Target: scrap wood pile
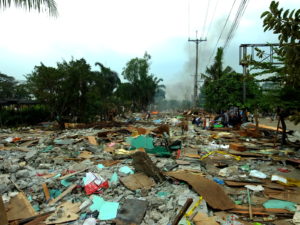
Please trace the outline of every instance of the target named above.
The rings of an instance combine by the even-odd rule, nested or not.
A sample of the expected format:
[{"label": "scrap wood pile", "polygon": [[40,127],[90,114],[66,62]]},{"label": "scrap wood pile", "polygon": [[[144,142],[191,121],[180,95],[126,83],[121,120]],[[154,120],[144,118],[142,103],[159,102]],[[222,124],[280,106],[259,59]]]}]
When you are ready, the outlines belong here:
[{"label": "scrap wood pile", "polygon": [[212,131],[194,127],[186,116],[173,117],[155,113],[149,122],[126,125],[126,123],[119,127],[78,129],[55,131],[34,128],[2,129],[0,135],[0,219],[1,224],[82,224],[86,225],[101,224],[142,224],[146,225],[189,224],[223,224],[300,224],[300,194],[299,151],[291,148],[279,148],[270,130],[267,137],[264,132],[255,133],[247,132],[248,127],[241,130],[220,131],[216,128]]}]

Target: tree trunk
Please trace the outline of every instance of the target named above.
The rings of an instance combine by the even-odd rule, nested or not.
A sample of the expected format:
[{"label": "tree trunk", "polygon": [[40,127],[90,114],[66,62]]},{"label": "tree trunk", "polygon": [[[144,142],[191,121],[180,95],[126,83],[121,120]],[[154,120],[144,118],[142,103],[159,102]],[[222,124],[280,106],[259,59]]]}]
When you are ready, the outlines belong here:
[{"label": "tree trunk", "polygon": [[287,139],[286,128],[285,118],[281,113],[279,116],[282,127],[282,134],[281,145],[285,145],[287,144],[287,140],[285,139]]},{"label": "tree trunk", "polygon": [[59,129],[63,130],[64,128],[65,130],[65,121],[61,120],[57,120],[59,127]]}]

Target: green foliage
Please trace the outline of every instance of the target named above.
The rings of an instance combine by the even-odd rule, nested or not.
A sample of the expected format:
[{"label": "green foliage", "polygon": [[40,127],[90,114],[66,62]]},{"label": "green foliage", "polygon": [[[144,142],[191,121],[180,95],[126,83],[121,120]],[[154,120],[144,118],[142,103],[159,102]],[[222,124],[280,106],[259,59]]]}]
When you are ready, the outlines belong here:
[{"label": "green foliage", "polygon": [[[277,55],[275,59],[283,63],[279,66],[269,62],[252,62],[252,70],[259,70],[255,75],[268,74],[268,78],[263,81],[272,81],[278,88],[267,92],[264,97],[266,105],[268,105],[281,108],[281,112],[282,116],[292,115],[293,121],[298,122],[300,121],[297,117],[300,107],[300,66],[300,9],[286,10],[279,8],[279,2],[272,1],[270,5],[269,10],[262,13],[261,18],[263,18],[263,26],[265,31],[272,31],[273,33],[278,35],[279,47],[273,50]],[[261,58],[265,57],[265,52],[256,49],[257,55]]]},{"label": "green foliage", "polygon": [[9,98],[14,98],[15,93],[14,92],[15,87],[17,83],[14,78],[4,74],[0,73],[0,95],[2,99]]},{"label": "green foliage", "polygon": [[286,84],[294,88],[300,88],[300,67],[299,69],[300,61],[300,9],[286,10],[279,8],[279,1],[272,1],[270,5],[269,11],[265,11],[261,16],[263,19],[263,26],[265,31],[271,30],[273,33],[278,35],[278,40],[281,45],[277,52],[279,56],[283,60],[284,64],[282,70],[284,73],[284,80]]},{"label": "green foliage", "polygon": [[216,56],[214,62],[210,67],[206,69],[206,74],[201,74],[205,79],[201,92],[205,97],[204,108],[209,111],[219,112],[227,109],[231,106],[237,106],[251,108],[257,105],[257,100],[261,93],[257,84],[254,78],[250,76],[247,76],[245,82],[246,82],[247,102],[243,103],[242,95],[243,89],[243,75],[235,72],[232,68],[228,66],[223,70],[223,49],[219,47]]},{"label": "green foliage", "polygon": [[[122,87],[117,91],[119,96],[124,96],[124,101],[131,101],[135,109],[141,110],[146,110],[148,105],[154,102],[155,96],[160,95],[160,97],[164,96],[163,92],[164,86],[159,83],[163,80],[156,77],[152,74],[150,74],[150,61],[151,57],[149,54],[145,53],[143,58],[133,58],[128,62],[123,70],[122,75],[130,82],[125,85],[131,89]],[[130,93],[124,93],[128,91]]]},{"label": "green foliage", "polygon": [[[33,99],[46,107],[50,115],[49,118],[58,122],[63,129],[65,122],[89,122],[101,119],[105,120],[109,119],[119,111],[124,108],[131,109],[132,111],[144,109],[155,100],[162,101],[165,97],[164,85],[159,84],[162,80],[149,73],[150,65],[150,56],[146,53],[143,58],[135,58],[129,61],[124,69],[123,74],[129,82],[121,83],[117,73],[109,68],[98,62],[95,65],[99,66],[99,71],[92,71],[90,65],[83,59],[58,62],[55,68],[47,66],[42,63],[34,68],[33,72],[25,77],[27,78],[27,84],[18,84],[13,78],[0,73],[0,93],[2,97],[12,98]],[[11,124],[10,121],[15,119],[8,119],[7,124]]]},{"label": "green foliage", "polygon": [[209,111],[219,112],[223,110],[227,110],[231,106],[237,106],[250,108],[254,107],[256,103],[252,100],[256,100],[261,93],[257,84],[252,77],[248,77],[246,81],[247,95],[247,101],[244,105],[243,102],[242,94],[243,88],[243,75],[238,73],[231,73],[227,74],[223,74],[221,78],[214,80],[206,81],[202,91],[204,92],[205,96],[205,109]]},{"label": "green foliage", "polygon": [[40,66],[36,66],[32,74],[27,76],[28,83],[34,96],[42,103],[49,106],[53,118],[55,118],[63,127],[63,123],[67,121],[86,122],[94,120],[96,115],[107,112],[108,108],[112,108],[111,101],[111,95],[113,91],[118,85],[120,81],[116,73],[98,63],[101,67],[101,71],[91,71],[91,67],[84,59],[76,60],[72,60],[69,62],[64,61],[61,63],[57,63],[57,68],[52,67],[48,67],[42,64]]},{"label": "green foliage", "polygon": [[20,108],[10,107],[6,107],[1,109],[0,112],[0,127],[5,126],[9,127],[10,126],[31,125],[35,125],[41,122],[44,122],[49,120],[50,119],[50,115],[48,107],[41,105],[37,105],[33,106],[25,106]]},{"label": "green foliage", "polygon": [[224,74],[228,74],[234,72],[232,68],[228,66],[223,70],[223,48],[218,48],[217,53],[215,57],[213,65],[209,66],[211,67],[206,68],[206,74],[202,74],[203,76],[204,77],[212,80],[216,80],[221,78]]},{"label": "green foliage", "polygon": [[27,84],[25,83],[23,84],[16,81],[15,78],[4,74],[0,73],[0,99],[30,99],[30,95]]}]

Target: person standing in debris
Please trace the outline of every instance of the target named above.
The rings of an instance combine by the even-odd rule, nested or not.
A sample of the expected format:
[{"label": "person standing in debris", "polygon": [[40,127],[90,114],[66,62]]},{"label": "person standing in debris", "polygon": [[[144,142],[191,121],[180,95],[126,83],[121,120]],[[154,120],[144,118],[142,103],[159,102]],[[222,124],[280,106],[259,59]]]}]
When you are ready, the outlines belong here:
[{"label": "person standing in debris", "polygon": [[149,111],[148,112],[147,110],[145,119],[148,120],[150,119],[151,115]]},{"label": "person standing in debris", "polygon": [[223,115],[223,125],[224,127],[228,127],[229,121],[229,112],[230,111],[226,110]]},{"label": "person standing in debris", "polygon": [[248,122],[247,110],[245,109],[242,110],[242,113],[241,118],[242,116],[241,120],[242,118],[242,123],[244,123]]}]

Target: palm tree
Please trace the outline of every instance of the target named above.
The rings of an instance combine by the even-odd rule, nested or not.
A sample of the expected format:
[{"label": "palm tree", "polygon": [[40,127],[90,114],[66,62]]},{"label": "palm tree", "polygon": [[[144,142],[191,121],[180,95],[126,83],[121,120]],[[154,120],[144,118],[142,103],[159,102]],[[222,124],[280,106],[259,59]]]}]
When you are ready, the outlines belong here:
[{"label": "palm tree", "polygon": [[223,71],[223,48],[219,47],[221,48],[218,48],[217,53],[215,57],[214,64],[213,64],[209,67],[207,67],[206,72],[206,74],[202,74],[204,77],[210,79],[215,80],[219,79],[225,74],[229,74],[234,72],[234,71],[231,67],[227,66]]},{"label": "palm tree", "polygon": [[0,0],[0,9],[4,9],[9,8],[13,5],[16,7],[22,8],[29,11],[33,10],[37,10],[39,12],[45,12],[49,13],[50,16],[57,16],[58,14],[57,8],[55,0]]}]

